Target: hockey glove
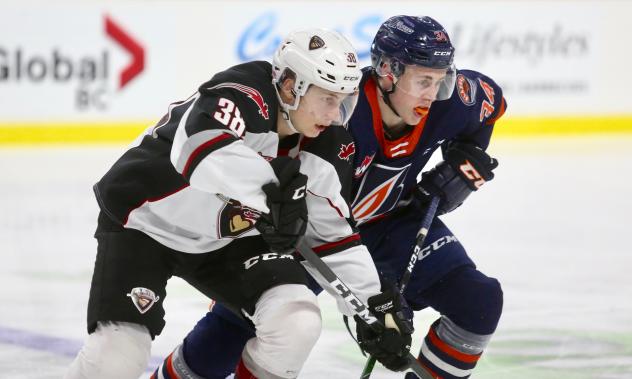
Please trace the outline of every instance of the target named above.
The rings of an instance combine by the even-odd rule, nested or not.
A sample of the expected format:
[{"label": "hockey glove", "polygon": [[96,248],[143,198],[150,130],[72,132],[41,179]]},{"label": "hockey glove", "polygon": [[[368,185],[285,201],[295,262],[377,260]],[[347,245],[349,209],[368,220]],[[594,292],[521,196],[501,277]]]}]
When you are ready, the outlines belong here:
[{"label": "hockey glove", "polygon": [[262,188],[267,197],[266,202],[271,212],[262,214],[256,224],[257,228],[273,253],[289,253],[293,251],[300,238],[304,235],[307,225],[307,208],[305,196],[307,177],[299,172],[300,161],[286,157],[277,157],[270,162],[279,181],[279,185],[272,183],[265,184]]},{"label": "hockey glove", "polygon": [[391,289],[374,296],[368,299],[368,305],[373,315],[386,325],[385,329],[378,333],[355,316],[357,337],[360,347],[391,371],[403,371],[410,366],[408,355],[411,345],[411,336],[414,330],[412,322],[412,312],[401,295],[395,289]]},{"label": "hockey glove", "polygon": [[475,145],[457,142],[449,146],[444,155],[444,160],[432,169],[422,174],[422,178],[413,194],[417,204],[422,209],[426,207],[432,197],[436,196],[440,198],[437,215],[448,213],[460,206],[471,193],[477,190],[486,182],[494,178],[493,170],[498,166],[498,161],[490,156],[482,149]]}]

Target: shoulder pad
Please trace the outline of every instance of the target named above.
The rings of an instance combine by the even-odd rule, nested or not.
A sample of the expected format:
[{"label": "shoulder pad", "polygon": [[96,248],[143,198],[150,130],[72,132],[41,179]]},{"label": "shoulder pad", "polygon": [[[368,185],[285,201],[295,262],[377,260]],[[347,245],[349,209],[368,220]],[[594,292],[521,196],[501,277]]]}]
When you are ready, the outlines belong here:
[{"label": "shoulder pad", "polygon": [[256,61],[237,65],[217,74],[209,81],[200,86],[199,90],[203,95],[220,98],[224,97],[234,102],[249,131],[253,132],[270,130],[276,123],[278,102],[272,82],[271,65],[267,62],[260,62]]}]

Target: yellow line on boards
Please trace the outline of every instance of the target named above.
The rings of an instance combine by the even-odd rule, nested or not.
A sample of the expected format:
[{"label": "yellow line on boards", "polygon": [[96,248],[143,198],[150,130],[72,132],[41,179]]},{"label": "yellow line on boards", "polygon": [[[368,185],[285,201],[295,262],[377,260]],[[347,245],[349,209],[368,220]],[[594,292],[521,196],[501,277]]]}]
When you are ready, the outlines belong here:
[{"label": "yellow line on boards", "polygon": [[0,145],[48,144],[75,144],[128,143],[132,141],[152,123],[148,122],[121,122],[101,123],[87,122],[85,123],[16,123],[6,124],[0,123]]},{"label": "yellow line on boards", "polygon": [[[131,142],[154,121],[137,121],[128,122],[44,123],[0,123],[0,145],[79,144],[123,144]],[[625,116],[551,117],[504,117],[497,122],[494,132],[494,136],[511,137],[535,137],[541,135],[571,135],[632,133],[632,115]]]},{"label": "yellow line on boards", "polygon": [[632,133],[632,115],[624,116],[601,116],[547,117],[515,117],[501,118],[496,124],[494,130],[494,136],[513,137],[547,135],[571,135],[604,134]]}]

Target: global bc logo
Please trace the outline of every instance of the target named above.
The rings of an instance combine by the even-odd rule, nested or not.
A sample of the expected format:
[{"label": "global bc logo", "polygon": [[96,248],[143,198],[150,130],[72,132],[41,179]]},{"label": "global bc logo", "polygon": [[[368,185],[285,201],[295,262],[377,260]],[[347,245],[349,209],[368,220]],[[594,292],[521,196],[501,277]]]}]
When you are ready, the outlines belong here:
[{"label": "global bc logo", "polygon": [[[129,33],[107,14],[103,18],[103,31],[106,38],[103,42],[103,47],[99,53],[78,54],[76,48],[70,49],[56,46],[47,51],[34,51],[25,46],[19,45],[11,49],[0,44],[0,84],[13,82],[19,84],[45,84],[59,86],[76,85],[74,92],[74,105],[77,110],[104,110],[108,108],[112,93],[124,90],[145,68],[145,51],[142,45]],[[112,66],[111,59],[112,49],[108,47],[107,40],[111,40],[120,49],[129,56],[128,61],[125,66],[116,71]]]}]

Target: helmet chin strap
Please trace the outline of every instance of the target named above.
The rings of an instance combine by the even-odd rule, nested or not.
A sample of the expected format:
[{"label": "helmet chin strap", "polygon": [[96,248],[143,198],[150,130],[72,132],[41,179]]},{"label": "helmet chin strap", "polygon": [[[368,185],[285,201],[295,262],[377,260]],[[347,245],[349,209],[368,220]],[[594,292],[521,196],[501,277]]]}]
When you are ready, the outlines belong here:
[{"label": "helmet chin strap", "polygon": [[392,104],[391,100],[390,99],[390,95],[394,92],[397,87],[395,80],[393,80],[393,84],[391,90],[386,90],[381,87],[379,80],[380,76],[377,73],[375,69],[374,68],[373,73],[373,74],[377,84],[377,86],[381,93],[385,103],[397,117],[401,117]]},{"label": "helmet chin strap", "polygon": [[[291,120],[289,112],[289,107],[286,107],[286,104],[281,96],[280,91],[279,84],[275,82],[274,86],[278,101],[279,101],[280,111],[282,116],[289,128],[291,135],[299,132],[294,126]],[[298,97],[293,89],[292,93],[297,97],[295,101],[299,101]]]},{"label": "helmet chin strap", "polygon": [[297,129],[294,126],[291,120],[289,112],[282,106],[281,107],[281,111],[283,118],[288,126],[291,134],[299,133]]}]

